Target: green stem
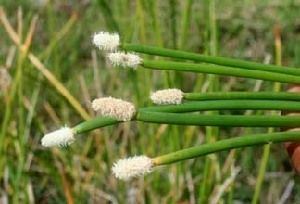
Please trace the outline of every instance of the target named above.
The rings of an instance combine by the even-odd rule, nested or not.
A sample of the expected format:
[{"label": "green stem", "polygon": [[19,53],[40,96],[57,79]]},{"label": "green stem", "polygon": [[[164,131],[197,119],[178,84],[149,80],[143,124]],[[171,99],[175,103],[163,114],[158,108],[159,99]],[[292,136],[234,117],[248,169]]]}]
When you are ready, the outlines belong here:
[{"label": "green stem", "polygon": [[300,76],[295,76],[296,74],[292,75],[265,71],[234,68],[223,66],[208,64],[199,64],[179,62],[167,61],[152,60],[148,60],[144,59],[142,66],[145,68],[156,70],[168,70],[185,71],[205,73],[224,75],[230,76],[241,77],[251,78],[277,82],[290,83],[300,83]]},{"label": "green stem", "polygon": [[181,25],[181,30],[179,42],[179,46],[180,48],[184,48],[184,46],[185,46],[188,34],[188,29],[190,25],[192,11],[191,13],[191,10],[193,2],[193,0],[187,0],[186,2],[185,0],[184,12],[183,10]]},{"label": "green stem", "polygon": [[264,145],[262,158],[260,162],[258,174],[256,182],[254,196],[253,194],[252,204],[256,204],[258,199],[261,192],[261,188],[263,183],[266,170],[268,161],[269,161],[269,158],[271,146],[270,144],[265,144],[267,145]]},{"label": "green stem", "polygon": [[168,124],[183,125],[211,126],[236,127],[298,127],[300,123],[300,116],[257,116],[225,115],[201,115],[197,114],[169,113],[164,113],[145,111],[139,111],[136,117],[136,120],[145,122],[154,123]]},{"label": "green stem", "polygon": [[146,1],[147,4],[148,2],[148,7],[152,22],[152,28],[154,32],[155,36],[156,44],[160,46],[163,46],[163,42],[161,34],[161,31],[159,23],[159,13],[158,15],[159,10],[157,8],[157,0],[153,0],[151,1]]},{"label": "green stem", "polygon": [[184,93],[184,99],[189,100],[218,100],[239,99],[248,99],[246,100],[253,99],[261,99],[280,100],[284,100],[299,101],[300,99],[300,95],[299,93],[281,92],[210,92],[208,93]]},{"label": "green stem", "polygon": [[[260,194],[261,194],[261,190],[264,180],[266,170],[269,159],[270,152],[271,148],[271,146],[272,145],[268,144],[264,146],[263,151],[262,160],[261,158],[260,166],[257,177],[254,194],[252,200],[252,204],[256,204],[258,202]],[[275,33],[275,60],[277,65],[281,65],[281,46],[280,33],[276,33],[280,35],[276,35]],[[280,91],[281,89],[281,84],[279,83],[275,83],[273,86],[273,90],[276,92]],[[274,132],[274,128],[270,128],[268,129],[269,133]],[[272,114],[276,114],[276,111],[275,113],[273,112]]]},{"label": "green stem", "polygon": [[300,131],[292,131],[290,132],[280,132],[276,133],[260,134],[248,135],[227,139],[221,140],[213,143],[205,144],[189,148],[184,149],[154,158],[153,161],[155,166],[162,165],[170,164],[176,162],[193,158],[205,155],[222,151],[245,147],[273,143],[277,143],[289,141],[300,141]]},{"label": "green stem", "polygon": [[[213,126],[242,126],[255,127],[253,126],[261,127],[272,126],[276,127],[282,125],[282,126],[293,127],[299,126],[300,120],[300,116],[226,116],[222,116],[187,114],[178,114],[184,112],[191,112],[203,110],[237,109],[235,110],[243,109],[256,109],[260,110],[264,109],[289,110],[300,110],[300,105],[298,102],[290,101],[255,100],[219,100],[210,102],[202,101],[188,102],[178,105],[174,105],[156,106],[144,108],[140,108],[135,119],[139,121],[159,123],[172,124],[190,125]],[[103,127],[119,123],[120,122],[112,118],[104,117],[96,117],[96,118],[83,122],[73,128],[75,134],[78,134],[90,131],[94,129]]]},{"label": "green stem", "polygon": [[251,110],[285,110],[296,111],[300,110],[300,102],[295,101],[273,100],[214,100],[210,101],[198,101],[186,102],[182,104],[178,105],[170,105],[156,106],[144,108],[140,108],[140,111],[163,112],[176,112],[174,113],[190,112],[212,110]]},{"label": "green stem", "polygon": [[112,31],[118,32],[119,33],[120,31],[119,26],[116,20],[113,12],[110,6],[113,6],[105,0],[99,0],[97,1],[100,8],[100,11],[103,16],[104,19],[107,27]]},{"label": "green stem", "polygon": [[[207,115],[185,114],[180,114],[178,113],[212,110],[243,110],[247,109],[264,110],[291,110],[295,111],[300,110],[300,104],[295,101],[273,100],[218,100],[216,101],[196,101],[188,102],[178,105],[169,105],[148,107],[139,109],[136,119],[140,121],[149,122],[169,124],[190,125],[213,126],[230,126],[261,127],[268,127],[266,126],[275,127],[282,126],[291,127],[295,127],[299,126],[300,116],[225,116],[227,115],[219,116]],[[102,117],[96,117],[96,118],[83,122],[74,127],[73,129],[76,134],[83,133],[98,128],[119,123],[120,122],[112,118]]]},{"label": "green stem", "polygon": [[[206,49],[208,54],[212,56],[217,56],[217,26],[215,8],[215,0],[206,0],[205,3],[207,12],[206,14],[208,25],[206,26],[207,38],[208,45],[206,45]],[[200,184],[199,201],[198,199],[199,204],[206,203],[208,202],[208,196],[212,189],[212,185],[214,182],[218,183],[218,178],[211,179],[212,175],[216,175],[219,174],[218,170],[212,167],[219,162],[215,161],[214,162],[211,158],[207,157],[205,159],[203,173],[203,180],[201,186]],[[219,134],[219,127],[209,127],[209,126],[205,128],[205,132],[206,136],[205,137],[206,143],[214,142],[217,138]],[[208,91],[212,92],[220,90],[219,76],[211,75],[207,75],[208,79],[207,80],[209,84]],[[216,115],[220,114],[216,111],[212,112],[206,112],[206,114],[211,115]]]},{"label": "green stem", "polygon": [[170,39],[172,43],[172,47],[175,48],[177,47],[177,29],[176,31],[177,25],[176,26],[177,22],[176,11],[177,4],[176,6],[176,1],[174,0],[169,0],[168,3],[169,1],[169,6],[168,6],[170,9],[169,13],[170,25],[170,33],[171,37]]},{"label": "green stem", "polygon": [[165,57],[169,57],[195,61],[208,63],[226,66],[233,67],[243,68],[245,69],[266,71],[300,76],[300,70],[296,68],[292,67],[281,66],[275,65],[265,64],[237,59],[222,57],[203,55],[190,52],[183,51],[151,46],[146,45],[132,44],[125,43],[121,45],[121,48],[127,51],[132,51],[145,54],[156,55]]},{"label": "green stem", "polygon": [[96,117],[96,118],[89,120],[83,122],[77,125],[73,128],[74,133],[77,134],[85,133],[86,132],[99,128],[120,123],[120,122],[112,118],[104,117]]}]

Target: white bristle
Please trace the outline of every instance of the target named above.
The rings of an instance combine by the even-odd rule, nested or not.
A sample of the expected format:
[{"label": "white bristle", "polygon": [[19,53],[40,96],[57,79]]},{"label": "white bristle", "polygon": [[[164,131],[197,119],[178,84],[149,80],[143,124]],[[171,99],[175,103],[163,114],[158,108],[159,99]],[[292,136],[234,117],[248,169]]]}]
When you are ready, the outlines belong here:
[{"label": "white bristle", "polygon": [[153,93],[152,92],[150,97],[153,102],[153,103],[161,105],[166,104],[181,104],[183,96],[183,92],[181,90],[177,89],[167,89],[163,90],[160,90]]},{"label": "white bristle", "polygon": [[113,164],[112,171],[116,178],[123,180],[128,180],[135,177],[142,176],[146,174],[151,172],[153,166],[153,162],[152,161],[149,157],[145,156],[133,156],[135,157],[131,157],[124,159],[120,160]]},{"label": "white bristle", "polygon": [[60,129],[53,132],[51,132],[47,134],[45,134],[41,141],[41,144],[46,147],[62,146],[66,146],[69,145],[75,141],[74,134],[72,129],[68,127],[64,127]]},{"label": "white bristle", "polygon": [[117,119],[119,121],[130,121],[135,114],[136,110],[133,104],[129,102],[119,99],[111,97],[102,97],[104,98],[100,98],[93,100],[92,104],[92,108],[100,114],[100,115]]},{"label": "white bristle", "polygon": [[101,50],[109,51],[113,51],[117,50],[118,46],[120,45],[120,41],[119,34],[115,33],[103,32],[98,32],[100,33],[95,33],[93,37],[93,41],[94,45],[98,47]]},{"label": "white bristle", "polygon": [[125,67],[136,68],[142,63],[142,59],[137,55],[133,53],[115,52],[113,53],[109,53],[107,56],[107,57],[112,65],[115,66]]}]

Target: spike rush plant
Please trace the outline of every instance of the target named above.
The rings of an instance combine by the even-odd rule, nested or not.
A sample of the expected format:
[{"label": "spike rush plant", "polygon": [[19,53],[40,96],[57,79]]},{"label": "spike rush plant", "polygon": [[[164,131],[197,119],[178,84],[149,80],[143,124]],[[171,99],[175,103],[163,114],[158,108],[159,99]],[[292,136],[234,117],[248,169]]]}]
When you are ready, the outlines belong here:
[{"label": "spike rush plant", "polygon": [[[124,122],[135,122],[183,125],[233,127],[286,127],[295,128],[300,126],[300,116],[294,115],[285,116],[273,115],[214,115],[200,114],[204,111],[216,110],[220,111],[227,110],[271,110],[300,111],[300,95],[296,93],[276,92],[222,92],[200,93],[186,93],[175,87],[151,93],[149,98],[156,105],[147,107],[136,107],[131,103],[118,98],[106,97],[95,99],[92,103],[92,108],[98,113],[97,117],[83,122],[73,127],[63,127],[56,131],[46,134],[42,139],[42,145],[48,147],[69,145],[74,142],[77,135],[96,129],[114,125]],[[98,32],[93,37],[93,43],[101,50],[106,52],[108,60],[113,66],[136,69],[140,67],[155,70],[164,70],[185,71],[197,73],[205,73],[241,77],[288,83],[300,83],[300,70],[296,68],[262,64],[241,60],[222,57],[207,56],[188,52],[144,45],[121,43],[118,33]],[[156,166],[165,165],[222,151],[251,146],[292,141],[300,141],[300,131],[280,132],[239,136],[201,145],[183,149],[160,156],[155,157],[141,156],[135,156],[119,160],[112,167],[113,174],[120,179],[127,180],[133,177],[142,176],[154,170]],[[151,60],[140,57],[135,53],[139,53],[169,58],[158,60]]]}]

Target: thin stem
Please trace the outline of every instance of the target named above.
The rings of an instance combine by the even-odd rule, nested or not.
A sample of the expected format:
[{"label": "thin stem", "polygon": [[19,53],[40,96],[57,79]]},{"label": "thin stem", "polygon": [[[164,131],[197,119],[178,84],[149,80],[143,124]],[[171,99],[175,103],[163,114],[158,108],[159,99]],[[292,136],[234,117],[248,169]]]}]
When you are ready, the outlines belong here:
[{"label": "thin stem", "polygon": [[[300,106],[299,102],[289,101],[253,100],[219,100],[217,101],[210,101],[209,103],[205,101],[189,102],[178,105],[157,106],[144,108],[139,108],[137,115],[133,120],[156,123],[167,124],[189,125],[210,126],[230,126],[259,127],[278,127],[282,126],[289,127],[295,127],[299,126],[300,120],[300,116],[237,116],[215,115],[184,114],[181,112],[194,112],[194,111],[235,109],[237,110],[252,109],[263,110],[261,109],[292,110],[300,110]],[[96,117],[96,118],[83,122],[74,127],[73,131],[78,134],[90,131],[94,129],[103,127],[119,123],[120,122],[112,118],[104,117]]]},{"label": "thin stem", "polygon": [[[215,8],[215,0],[209,0],[204,3],[207,5],[207,13],[206,15],[208,24],[206,27],[208,45],[206,47],[209,55],[213,56],[217,56],[217,28]],[[211,179],[212,175],[217,175],[219,170],[212,168],[217,162],[206,156],[205,160],[203,172],[203,180],[201,186],[200,184],[199,200],[198,200],[200,204],[208,202],[207,198],[211,190],[213,182],[218,180],[218,178],[214,179]],[[206,143],[211,143],[218,139],[217,138],[219,134],[219,127],[211,127],[209,126],[205,128],[206,137],[205,135]],[[208,91],[213,92],[218,91],[220,87],[219,82],[219,76],[209,74],[207,80],[209,84]],[[220,114],[216,111],[212,111],[210,112],[206,112],[206,114],[211,115],[215,115]]]},{"label": "thin stem", "polygon": [[280,100],[284,100],[299,101],[300,99],[300,94],[298,93],[284,92],[211,92],[209,93],[184,93],[184,99],[189,100],[215,100],[244,99],[248,99],[246,100],[253,99],[263,99]]},{"label": "thin stem", "polygon": [[145,111],[160,112],[172,112],[177,113],[190,112],[212,110],[269,110],[286,110],[295,111],[300,110],[300,103],[295,101],[273,100],[214,100],[210,101],[196,101],[186,102],[182,104],[178,105],[170,105],[156,106],[144,108],[140,108],[140,111],[147,110]]},{"label": "thin stem", "polygon": [[176,2],[175,0],[170,0],[168,1],[169,5],[168,7],[170,8],[169,14],[170,24],[170,39],[172,43],[172,47],[175,48],[177,48],[177,29],[176,31],[177,25],[176,8],[177,7]]},{"label": "thin stem", "polygon": [[[188,102],[178,105],[174,105],[156,106],[144,108],[140,108],[135,119],[139,121],[159,123],[170,124],[193,125],[210,126],[246,126],[251,127],[255,126],[260,127],[272,126],[276,127],[281,125],[289,127],[295,127],[299,124],[300,116],[226,116],[201,115],[189,114],[178,114],[185,112],[191,112],[209,110],[227,110],[229,109],[242,110],[246,109],[267,110],[273,109],[278,110],[300,110],[300,105],[298,102],[290,101],[255,100],[254,100],[219,100],[215,101],[198,101]],[[73,130],[76,134],[87,132],[94,129],[119,123],[120,122],[112,118],[104,117],[96,117],[96,118],[83,122],[74,127]],[[289,124],[289,120],[294,122]]]},{"label": "thin stem", "polygon": [[275,65],[265,64],[237,59],[222,57],[203,55],[190,52],[183,51],[164,48],[152,46],[145,45],[133,44],[123,43],[121,48],[127,51],[132,51],[147,54],[160,56],[167,57],[183,59],[187,60],[191,60],[199,62],[204,62],[214,64],[227,66],[231,67],[235,67],[253,70],[259,70],[273,72],[300,76],[300,70],[296,68],[292,67],[281,66]]},{"label": "thin stem", "polygon": [[[265,173],[267,168],[267,164],[269,160],[269,158],[271,146],[272,145],[268,144],[264,146],[263,151],[262,160],[261,158],[260,166],[256,182],[254,194],[252,200],[252,204],[256,204],[258,202],[261,191],[262,186],[264,181]],[[275,60],[277,65],[281,65],[281,37],[279,28],[277,29],[276,30],[277,26],[274,31],[275,37]],[[278,92],[279,91],[281,90],[281,84],[279,83],[275,83],[273,86],[273,90]],[[269,133],[274,132],[274,128],[270,128],[268,129]],[[277,114],[275,113],[274,113],[272,114]]]},{"label": "thin stem", "polygon": [[153,161],[155,166],[162,165],[170,164],[176,162],[193,158],[205,155],[222,151],[234,149],[244,147],[260,145],[272,143],[278,143],[288,141],[300,141],[300,131],[292,131],[290,132],[280,132],[276,133],[260,134],[248,135],[227,139],[221,140],[213,143],[201,145],[189,148],[184,149],[154,158]]},{"label": "thin stem", "polygon": [[269,161],[269,158],[271,146],[270,144],[265,144],[263,148],[263,153],[262,158],[260,162],[257,179],[256,182],[254,194],[252,200],[252,204],[256,204],[259,198],[259,196],[261,192],[261,188],[263,183],[266,170],[268,161]]},{"label": "thin stem", "polygon": [[83,122],[77,125],[73,128],[74,133],[77,134],[85,133],[86,132],[99,128],[120,123],[120,122],[112,118],[106,117],[96,117],[96,118],[89,120]]},{"label": "thin stem", "polygon": [[159,10],[157,8],[157,0],[152,0],[154,1],[146,1],[146,3],[148,3],[149,12],[151,17],[153,29],[154,31],[156,43],[159,46],[163,46],[163,42],[162,38],[161,31],[159,23],[159,13],[158,15]]},{"label": "thin stem", "polygon": [[164,113],[145,111],[139,111],[136,117],[136,120],[145,122],[154,123],[168,124],[183,125],[211,126],[236,127],[298,127],[300,122],[300,116],[257,116],[225,115],[202,115],[196,114],[168,113]]},{"label": "thin stem", "polygon": [[191,16],[192,12],[191,12],[193,1],[194,0],[187,0],[185,3],[185,4],[181,20],[181,31],[179,41],[179,46],[180,48],[184,48],[184,46],[186,43],[187,38],[188,34],[188,30],[190,25],[191,20]]},{"label": "thin stem", "polygon": [[266,71],[255,70],[235,68],[230,68],[230,67],[208,64],[199,64],[179,62],[168,61],[148,60],[144,59],[142,66],[145,68],[156,70],[170,70],[185,71],[205,73],[224,75],[230,76],[241,77],[251,78],[277,82],[290,83],[300,83],[300,76],[286,74],[270,72]]}]

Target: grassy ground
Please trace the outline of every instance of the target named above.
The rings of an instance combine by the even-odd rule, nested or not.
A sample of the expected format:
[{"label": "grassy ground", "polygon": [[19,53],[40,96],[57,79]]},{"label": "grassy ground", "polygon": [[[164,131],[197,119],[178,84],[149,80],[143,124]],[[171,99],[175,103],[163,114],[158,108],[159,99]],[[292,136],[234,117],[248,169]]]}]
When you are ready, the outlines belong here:
[{"label": "grassy ground", "polygon": [[[115,69],[106,64],[104,56],[91,45],[91,35],[99,30],[118,31],[124,41],[143,43],[181,49],[208,54],[233,57],[268,63],[273,63],[282,58],[282,64],[300,67],[300,2],[296,0],[240,1],[225,0],[221,1],[137,0],[80,0],[76,1],[32,0],[0,0],[0,3],[22,42],[28,45],[28,49],[34,59],[23,54],[22,48],[12,41],[2,23],[0,26],[0,67],[8,70],[12,80],[9,87],[2,86],[3,76],[1,76],[0,115],[1,128],[0,143],[0,204],[8,200],[12,203],[155,203],[213,203],[220,194],[219,203],[252,203],[255,190],[263,152],[263,147],[246,148],[209,156],[160,168],[146,177],[128,182],[117,181],[112,175],[110,169],[115,160],[129,155],[142,154],[154,156],[208,141],[240,135],[244,133],[267,132],[265,128],[220,128],[220,131],[195,127],[182,127],[136,123],[122,124],[81,135],[76,143],[67,148],[59,149],[45,149],[41,147],[40,140],[43,134],[56,129],[65,124],[72,126],[93,115],[90,104],[91,100],[96,97],[109,95],[130,100],[140,106],[150,105],[148,97],[151,90],[170,87],[178,87],[185,91],[205,91],[219,89],[223,91],[240,90],[273,90],[273,83],[239,78],[222,77],[218,78],[204,75],[139,70],[135,72],[122,69]],[[262,182],[262,186],[257,193],[258,203],[279,203],[287,195],[286,203],[300,203],[300,186],[291,170],[286,152],[281,145],[271,145],[270,156],[266,158],[266,172]],[[275,40],[279,34],[282,42],[282,56],[275,56]],[[225,187],[232,172],[242,169],[223,193],[221,186]],[[31,40],[26,41],[27,34],[35,17],[36,23]],[[248,111],[244,114],[271,114],[263,111],[252,112]],[[66,98],[66,92],[71,93],[75,98]],[[64,86],[55,87],[60,81]],[[81,106],[73,105],[77,100]],[[58,81],[52,80],[54,75]],[[37,58],[42,64],[36,63]]]}]

